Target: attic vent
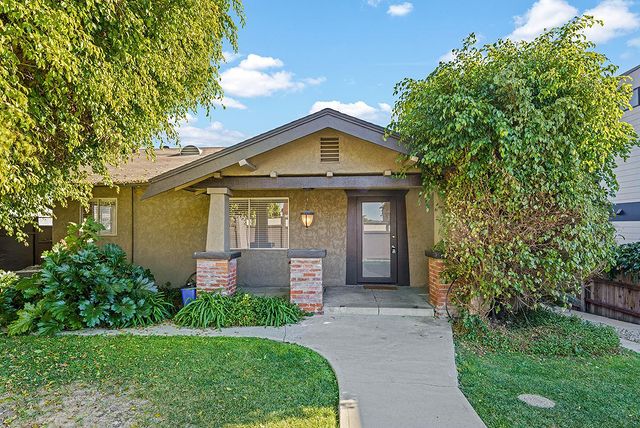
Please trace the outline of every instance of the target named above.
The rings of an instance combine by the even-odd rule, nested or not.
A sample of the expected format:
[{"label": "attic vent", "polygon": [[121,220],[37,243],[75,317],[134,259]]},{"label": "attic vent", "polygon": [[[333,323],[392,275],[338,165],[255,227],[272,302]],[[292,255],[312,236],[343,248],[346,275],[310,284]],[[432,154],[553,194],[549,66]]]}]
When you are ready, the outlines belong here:
[{"label": "attic vent", "polygon": [[320,163],[334,163],[340,161],[340,143],[339,137],[320,137]]},{"label": "attic vent", "polygon": [[180,151],[180,155],[185,156],[195,155],[199,155],[203,152],[199,148],[193,145],[185,145]]}]

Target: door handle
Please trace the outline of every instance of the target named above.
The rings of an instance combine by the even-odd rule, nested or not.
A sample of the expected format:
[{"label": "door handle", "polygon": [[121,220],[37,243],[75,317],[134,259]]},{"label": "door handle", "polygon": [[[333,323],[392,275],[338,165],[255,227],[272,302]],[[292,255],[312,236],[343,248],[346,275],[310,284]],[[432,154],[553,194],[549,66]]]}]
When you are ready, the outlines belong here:
[{"label": "door handle", "polygon": [[391,253],[394,254],[396,253],[396,249],[395,245],[391,245]]}]

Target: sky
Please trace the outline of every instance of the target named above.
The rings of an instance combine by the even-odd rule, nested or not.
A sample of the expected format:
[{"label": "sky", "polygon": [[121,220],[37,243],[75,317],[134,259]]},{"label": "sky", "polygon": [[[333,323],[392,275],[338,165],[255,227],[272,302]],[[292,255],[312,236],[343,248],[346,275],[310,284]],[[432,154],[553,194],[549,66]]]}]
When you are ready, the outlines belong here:
[{"label": "sky", "polygon": [[229,146],[326,107],[330,107],[374,123],[387,125],[395,98],[393,94],[394,85],[405,77],[424,78],[442,61],[451,57],[451,50],[460,46],[463,38],[473,31],[482,43],[492,43],[500,38],[509,37],[515,40],[530,40],[547,28],[561,25],[577,15],[590,14],[604,21],[604,27],[591,30],[587,35],[622,73],[640,63],[640,3],[629,0],[495,0],[491,1],[391,0],[327,0],[319,1],[269,0],[244,0],[246,25],[239,30],[239,52],[228,51],[225,55],[227,62],[221,66],[221,85],[225,92],[224,107],[216,106],[207,117],[204,109],[192,112],[179,126],[180,143],[202,146]]}]

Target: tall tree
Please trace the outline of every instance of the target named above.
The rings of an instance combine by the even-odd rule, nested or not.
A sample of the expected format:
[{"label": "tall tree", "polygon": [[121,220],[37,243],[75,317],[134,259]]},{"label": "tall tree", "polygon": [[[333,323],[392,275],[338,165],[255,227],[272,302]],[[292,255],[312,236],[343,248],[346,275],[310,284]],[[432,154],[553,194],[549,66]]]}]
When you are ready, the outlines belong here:
[{"label": "tall tree", "polygon": [[423,80],[404,79],[395,87],[399,97],[390,128],[420,161],[426,196],[437,190],[441,194],[443,211],[442,221],[447,271],[451,279],[456,278],[455,294],[461,305],[483,315],[495,307],[510,308],[514,303],[534,305],[546,298],[560,298],[575,291],[582,281],[611,260],[614,244],[614,229],[609,220],[611,209],[610,198],[618,188],[614,172],[616,156],[625,157],[638,139],[632,127],[621,121],[623,110],[630,107],[630,85],[616,75],[617,68],[584,37],[585,29],[597,23],[592,17],[580,17],[562,27],[550,30],[531,41],[514,42],[508,39],[477,48],[471,35],[452,61],[442,63]]},{"label": "tall tree", "polygon": [[228,44],[234,51],[237,47],[237,22],[245,23],[240,0],[5,0],[0,3],[0,225],[11,233],[16,233],[38,215],[71,198],[85,202],[91,193],[86,175],[92,172],[108,177],[107,166],[121,163],[140,148],[152,149],[155,139],[175,139],[175,123],[200,105],[209,106],[222,95],[219,79],[219,66],[223,60],[223,45]]}]

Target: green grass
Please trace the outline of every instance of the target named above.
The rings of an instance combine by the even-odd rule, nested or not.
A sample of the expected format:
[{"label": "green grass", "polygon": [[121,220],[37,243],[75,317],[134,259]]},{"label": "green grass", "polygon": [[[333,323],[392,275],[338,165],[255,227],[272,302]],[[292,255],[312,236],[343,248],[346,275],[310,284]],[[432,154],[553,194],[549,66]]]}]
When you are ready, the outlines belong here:
[{"label": "green grass", "polygon": [[[461,388],[463,392],[488,427],[596,427],[601,428],[640,427],[640,356],[636,353],[620,350],[617,346],[617,338],[611,330],[582,323],[573,319],[542,313],[527,318],[528,324],[520,320],[486,330],[478,335],[460,328],[456,331],[456,357]],[[557,402],[553,409],[533,408],[518,400],[517,396],[525,393],[542,395]]]},{"label": "green grass", "polygon": [[145,403],[135,410],[138,424],[142,426],[289,427],[335,427],[337,419],[338,391],[335,376],[329,365],[320,355],[303,347],[260,339],[242,338],[168,337],[136,337],[132,336],[98,337],[30,337],[0,338],[0,410],[17,403],[8,414],[14,425],[26,425],[37,419],[48,401],[62,400],[70,391],[86,387],[107,394],[125,394],[135,402]]}]

